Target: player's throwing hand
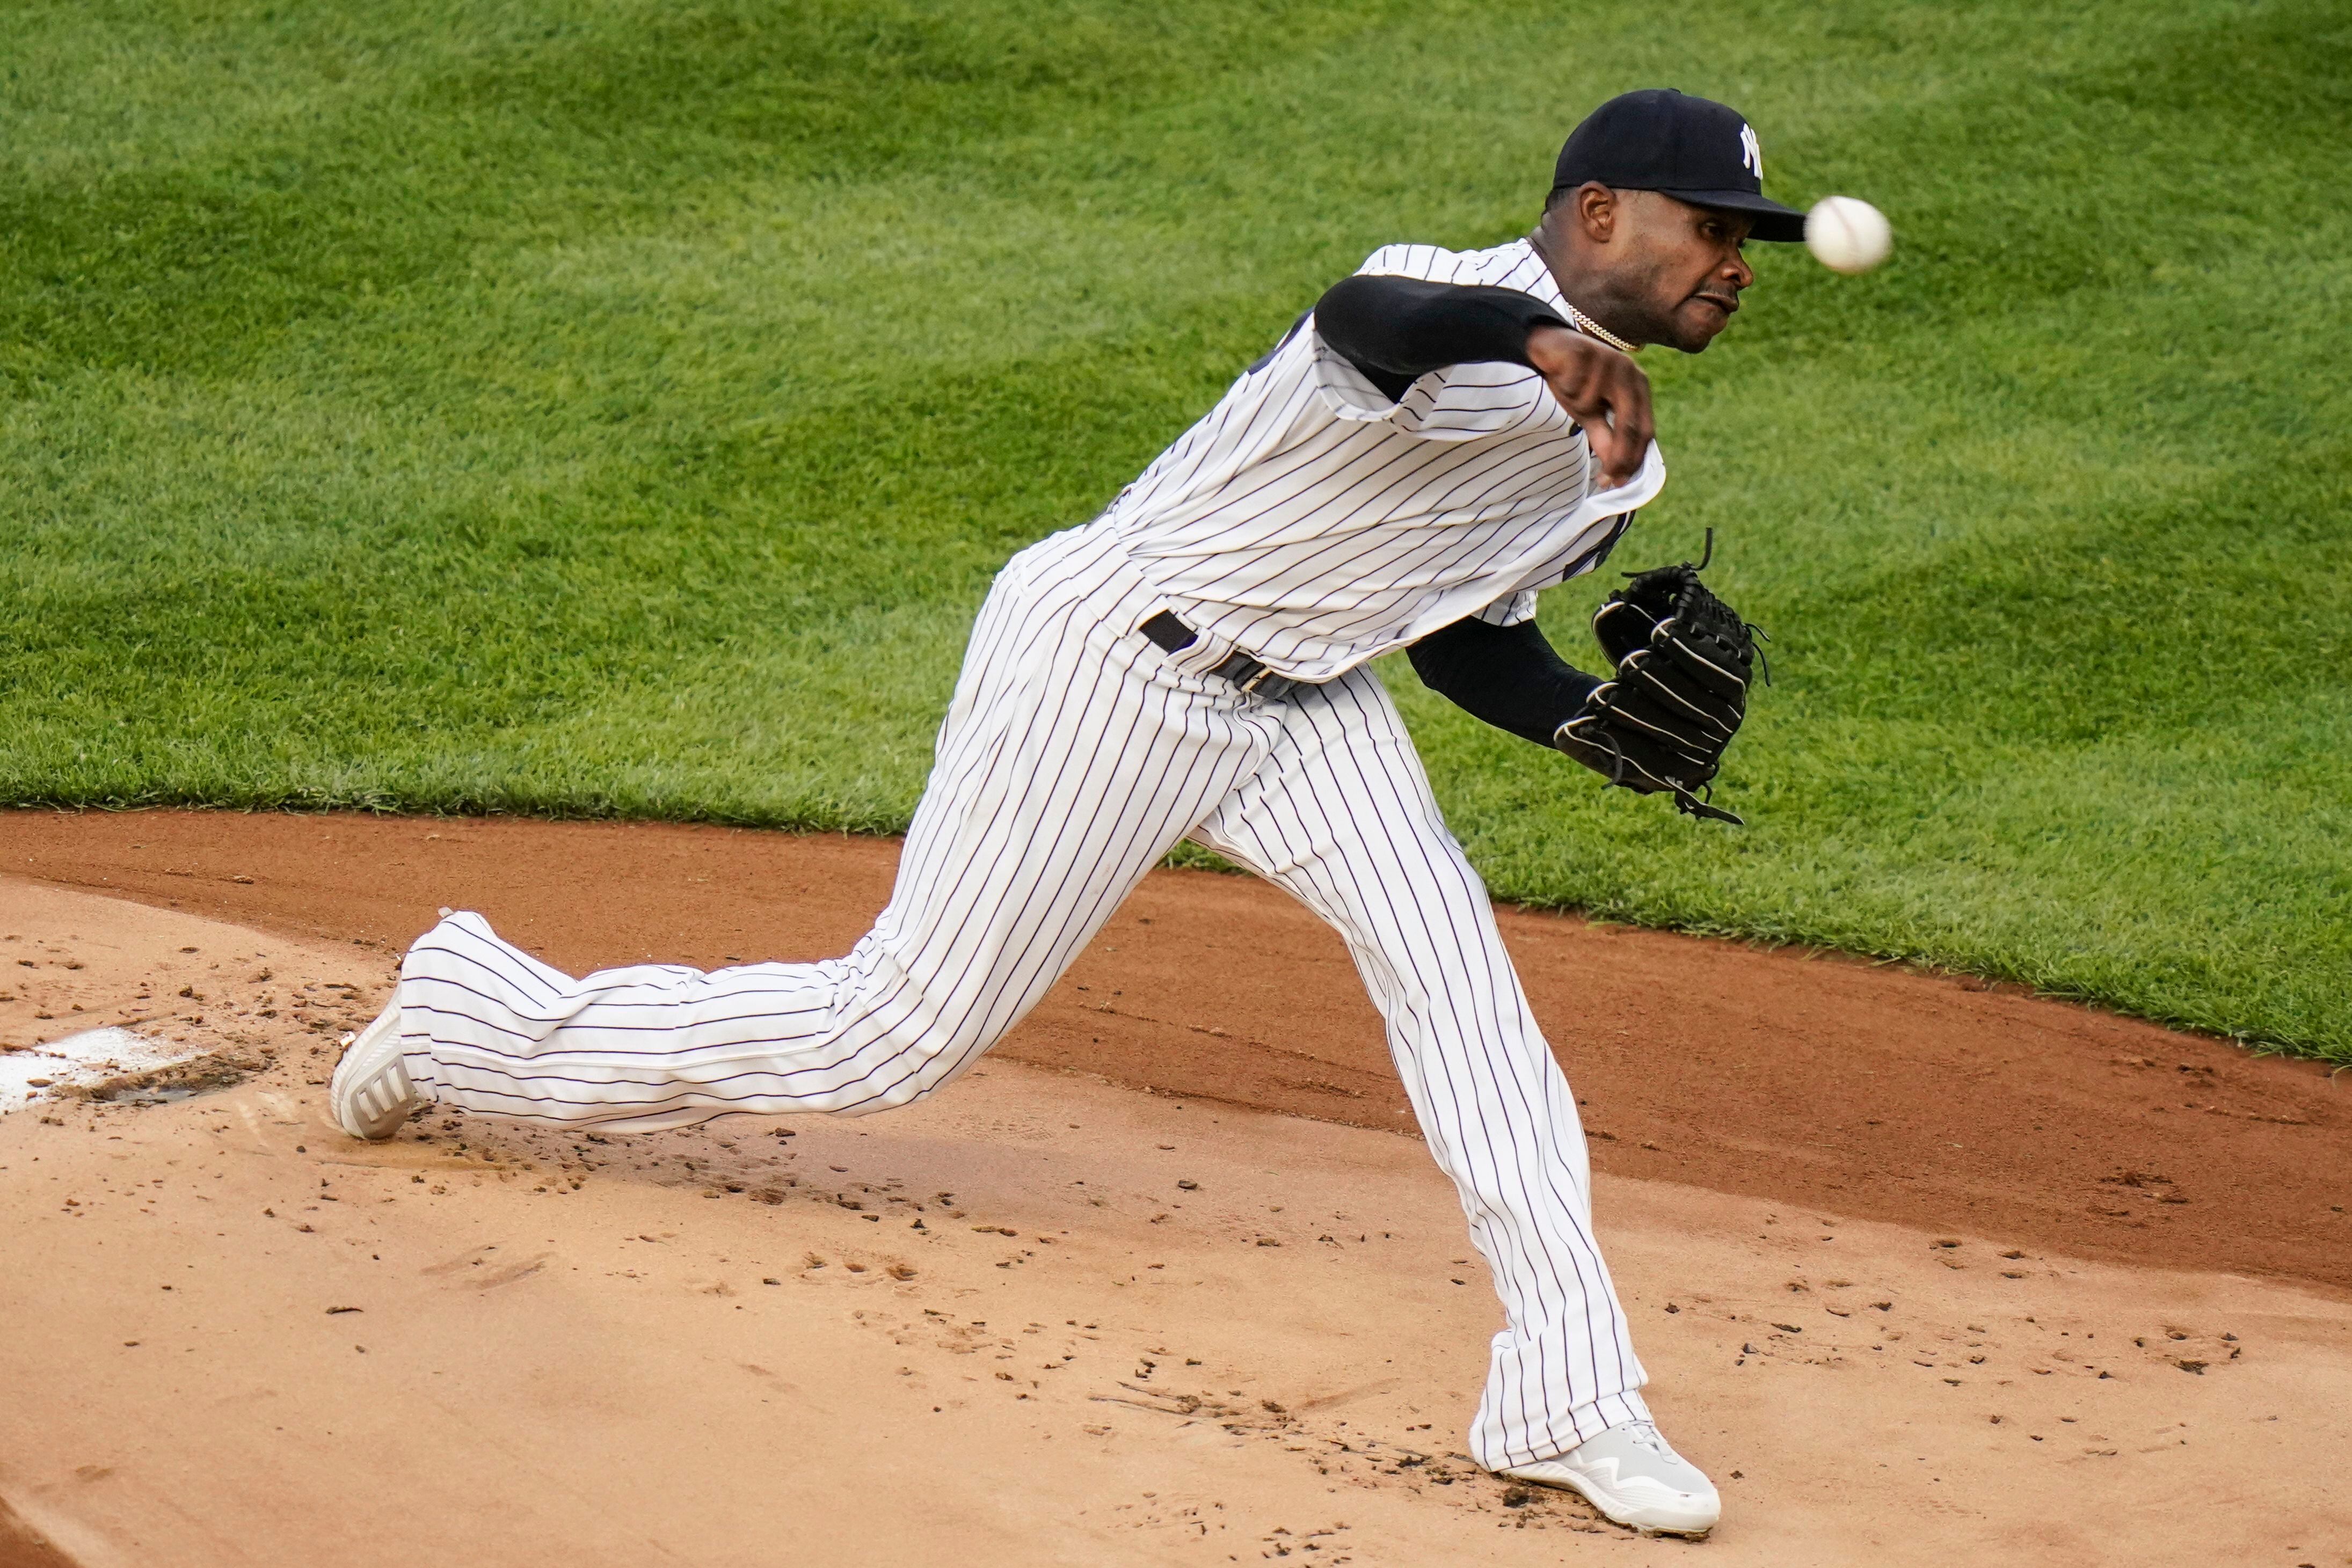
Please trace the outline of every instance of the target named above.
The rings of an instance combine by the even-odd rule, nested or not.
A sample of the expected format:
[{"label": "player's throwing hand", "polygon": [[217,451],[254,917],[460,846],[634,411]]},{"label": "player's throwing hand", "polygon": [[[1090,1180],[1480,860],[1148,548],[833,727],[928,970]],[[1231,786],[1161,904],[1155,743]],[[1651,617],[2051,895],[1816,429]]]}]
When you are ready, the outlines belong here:
[{"label": "player's throwing hand", "polygon": [[1594,340],[1556,326],[1538,326],[1528,335],[1526,349],[1528,362],[1543,376],[1554,396],[1581,429],[1601,467],[1602,488],[1613,488],[1629,481],[1639,469],[1654,434],[1648,379],[1629,356]]}]

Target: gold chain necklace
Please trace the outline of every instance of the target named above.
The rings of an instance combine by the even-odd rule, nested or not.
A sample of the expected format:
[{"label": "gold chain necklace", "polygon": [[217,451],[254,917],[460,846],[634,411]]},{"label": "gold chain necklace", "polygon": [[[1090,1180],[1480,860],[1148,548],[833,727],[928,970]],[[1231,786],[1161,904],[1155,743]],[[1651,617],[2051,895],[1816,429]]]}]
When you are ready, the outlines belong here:
[{"label": "gold chain necklace", "polygon": [[1561,303],[1572,324],[1580,331],[1623,353],[1632,354],[1637,351],[1635,345],[1612,333],[1593,319],[1563,298]]}]

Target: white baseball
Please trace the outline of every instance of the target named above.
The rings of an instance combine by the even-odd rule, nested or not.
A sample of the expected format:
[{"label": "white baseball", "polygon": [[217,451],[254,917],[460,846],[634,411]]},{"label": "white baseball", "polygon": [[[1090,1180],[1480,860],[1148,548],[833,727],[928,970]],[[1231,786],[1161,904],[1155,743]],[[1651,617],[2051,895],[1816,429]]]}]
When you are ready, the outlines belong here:
[{"label": "white baseball", "polygon": [[1833,195],[1820,200],[1808,213],[1804,227],[1805,244],[1818,260],[1832,271],[1852,276],[1866,272],[1880,265],[1890,254],[1892,238],[1889,222],[1878,209],[1859,198]]}]

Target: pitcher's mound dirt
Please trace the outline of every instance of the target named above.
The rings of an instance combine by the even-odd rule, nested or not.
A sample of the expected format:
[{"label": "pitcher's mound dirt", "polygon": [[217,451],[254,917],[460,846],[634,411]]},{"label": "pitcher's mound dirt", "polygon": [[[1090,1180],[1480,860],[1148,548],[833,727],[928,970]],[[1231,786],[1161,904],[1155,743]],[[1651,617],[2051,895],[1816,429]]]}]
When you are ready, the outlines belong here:
[{"label": "pitcher's mound dirt", "polygon": [[334,1032],[382,1004],[389,957],[0,875],[0,953],[37,954],[5,1007],[151,1013],[148,1024],[251,1054],[257,1071],[228,1089],[161,1105],[54,1098],[0,1118],[0,1568],[239,1568],[251,1564],[769,1568],[777,1563],[1214,1568],[1231,1563],[1761,1568],[1898,1564],[2343,1563],[2352,1512],[2339,1458],[2352,1441],[2352,1305],[2291,1283],[2101,1264],[1666,1182],[1596,1176],[1593,1204],[1664,1426],[1724,1489],[1725,1521],[1705,1547],[1636,1539],[1571,1498],[1483,1475],[1460,1452],[1499,1310],[1450,1186],[1413,1140],[992,1061],[930,1102],[871,1119],[732,1119],[658,1135],[588,1134],[431,1113],[383,1144],[353,1143],[324,1117]]},{"label": "pitcher's mound dirt", "polygon": [[[2234,1046],[1964,979],[1506,910],[1502,929],[1584,1110],[1597,1168],[2100,1258],[2352,1285],[2345,1091],[2314,1064],[2252,1057]],[[887,899],[898,850],[896,841],[665,825],[152,811],[79,814],[21,811],[0,816],[0,869],[305,937],[356,941],[395,954],[446,905],[481,910],[507,937],[573,971],[653,958],[698,964],[834,956],[846,950]],[[1374,1015],[1339,941],[1305,909],[1253,878],[1162,871],[1149,880],[1000,1054],[1164,1092],[1402,1132],[1412,1124]]]}]

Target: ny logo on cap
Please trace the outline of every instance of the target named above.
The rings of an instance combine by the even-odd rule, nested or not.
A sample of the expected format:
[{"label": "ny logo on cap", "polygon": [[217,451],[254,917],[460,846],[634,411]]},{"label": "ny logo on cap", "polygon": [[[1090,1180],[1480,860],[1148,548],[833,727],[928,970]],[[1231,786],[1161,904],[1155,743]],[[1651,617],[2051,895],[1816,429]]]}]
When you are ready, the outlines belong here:
[{"label": "ny logo on cap", "polygon": [[1743,166],[1751,172],[1760,183],[1762,176],[1762,160],[1759,140],[1750,126],[1743,122],[1740,136]]}]

